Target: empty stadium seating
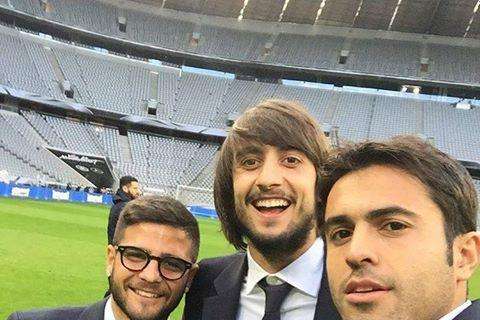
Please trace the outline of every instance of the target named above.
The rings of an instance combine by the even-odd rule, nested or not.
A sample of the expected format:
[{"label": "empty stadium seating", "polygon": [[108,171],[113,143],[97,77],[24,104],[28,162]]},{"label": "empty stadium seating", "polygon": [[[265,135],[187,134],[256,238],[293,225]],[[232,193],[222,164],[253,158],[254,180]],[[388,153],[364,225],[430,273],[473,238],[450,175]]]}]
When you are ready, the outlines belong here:
[{"label": "empty stadium seating", "polygon": [[[149,81],[151,69],[146,63],[45,40],[43,45],[33,41],[32,37],[22,36],[15,30],[0,28],[0,36],[6,45],[0,49],[5,58],[0,61],[5,65],[0,71],[0,84],[60,99],[66,99],[60,91],[57,78],[50,61],[46,56],[46,47],[52,46],[51,54],[58,63],[62,76],[71,83],[75,91],[74,100],[91,107],[125,114],[147,116],[146,101],[152,97],[159,102],[155,118],[181,123],[220,128],[225,128],[229,114],[240,113],[247,107],[267,98],[274,97],[297,100],[306,105],[314,116],[322,123],[339,127],[340,138],[349,140],[378,139],[402,133],[412,133],[432,137],[436,144],[456,157],[467,160],[479,161],[479,121],[479,110],[455,110],[447,103],[404,96],[394,97],[379,93],[352,92],[348,89],[337,88],[323,89],[232,79],[183,71],[176,68],[157,66],[153,69],[159,83]],[[25,118],[29,120],[51,145],[67,149],[75,146],[75,141],[66,141],[70,138],[60,138],[65,127],[71,132],[75,127],[60,126],[39,116],[25,113]],[[92,153],[108,150],[112,161],[119,161],[118,147],[112,146],[106,150],[107,138],[100,138],[98,143],[79,147],[82,152]],[[106,133],[89,133],[89,136],[106,134],[111,135],[107,129]],[[84,128],[75,124],[78,131]],[[152,88],[156,95],[151,97]]]},{"label": "empty stadium seating", "polygon": [[195,186],[211,189],[213,180],[211,170],[211,163],[218,148],[218,145],[167,137],[149,135],[133,132],[128,132],[129,144],[132,157],[132,161],[124,161],[120,154],[118,140],[119,131],[113,128],[65,119],[38,113],[33,111],[23,111],[19,114],[11,111],[0,110],[0,156],[0,169],[8,171],[11,175],[29,178],[35,181],[48,181],[60,183],[71,183],[79,185],[86,185],[85,181],[43,147],[50,146],[82,153],[105,156],[112,160],[113,166],[117,176],[129,174],[138,177],[141,183],[147,186],[163,189],[165,193],[173,196],[178,185],[189,185],[196,181]]},{"label": "empty stadium seating", "polygon": [[[97,33],[182,52],[189,52],[207,56],[247,61],[264,61],[268,63],[320,69],[341,70],[363,73],[471,83],[478,84],[480,80],[480,61],[478,57],[480,48],[467,48],[450,45],[428,44],[425,51],[423,41],[402,41],[373,38],[369,39],[351,38],[340,36],[301,34],[282,32],[278,34],[264,33],[242,29],[241,23],[230,22],[230,27],[225,27],[208,24],[207,19],[202,19],[201,23],[190,22],[183,19],[139,11],[134,8],[122,9],[100,1],[90,0],[81,2],[69,0],[49,0],[49,5],[42,8],[42,2],[30,0],[9,0],[13,8],[34,15]],[[429,71],[420,74],[420,58],[428,58],[430,62]],[[338,64],[340,53],[344,49],[348,49],[349,53],[346,65]],[[118,20],[120,16],[125,18],[127,23],[126,32],[119,31]],[[190,41],[195,33],[196,41]],[[9,8],[8,1],[2,5]],[[266,44],[272,47],[265,51]]]}]

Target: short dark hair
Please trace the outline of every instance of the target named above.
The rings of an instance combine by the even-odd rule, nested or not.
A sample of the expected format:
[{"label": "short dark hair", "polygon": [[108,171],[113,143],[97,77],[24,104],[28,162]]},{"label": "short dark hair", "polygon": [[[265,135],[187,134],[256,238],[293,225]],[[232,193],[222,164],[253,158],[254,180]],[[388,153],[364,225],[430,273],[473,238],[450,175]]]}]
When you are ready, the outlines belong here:
[{"label": "short dark hair", "polygon": [[228,241],[238,249],[246,249],[246,245],[239,220],[235,211],[233,183],[233,167],[236,151],[242,146],[254,144],[269,145],[284,149],[295,149],[304,153],[317,169],[317,187],[320,180],[320,168],[328,154],[329,148],[328,141],[320,126],[302,105],[291,101],[268,99],[248,109],[243,115],[238,118],[223,144],[219,154],[215,171],[214,190],[215,207],[224,233]]},{"label": "short dark hair", "polygon": [[141,223],[152,223],[169,226],[183,230],[192,241],[192,250],[191,254],[194,261],[196,261],[198,255],[200,239],[198,223],[195,218],[182,203],[168,196],[143,196],[127,203],[121,212],[119,220],[116,227],[113,240],[113,244],[118,244],[123,237],[127,227]]},{"label": "short dark hair", "polygon": [[[400,169],[419,180],[426,188],[431,199],[440,209],[443,215],[446,239],[450,250],[456,236],[476,230],[476,221],[478,209],[478,199],[473,180],[466,169],[457,161],[425,141],[417,137],[409,135],[402,135],[383,142],[365,142],[344,146],[331,155],[324,168],[324,179],[321,189],[321,219],[323,223],[327,197],[333,186],[339,179],[348,174],[375,165],[382,165]],[[454,262],[450,251],[448,258],[450,264]]]},{"label": "short dark hair", "polygon": [[119,184],[119,188],[122,188],[123,186],[127,186],[132,182],[138,182],[137,178],[136,178],[132,176],[127,175],[120,178]]}]

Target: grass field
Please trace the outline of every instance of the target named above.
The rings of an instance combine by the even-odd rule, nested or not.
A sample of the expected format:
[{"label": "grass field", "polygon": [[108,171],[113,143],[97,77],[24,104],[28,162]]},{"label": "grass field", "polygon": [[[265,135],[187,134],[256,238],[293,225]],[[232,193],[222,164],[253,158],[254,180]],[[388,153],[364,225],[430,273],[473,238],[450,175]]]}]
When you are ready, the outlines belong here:
[{"label": "grass field", "polygon": [[[0,198],[0,319],[4,319],[15,310],[66,305],[81,305],[90,303],[101,299],[107,287],[105,271],[105,249],[108,208],[103,206]],[[200,219],[201,239],[200,258],[222,255],[233,252],[233,248],[228,245],[219,230],[218,222],[214,220]],[[477,273],[470,283],[470,294],[472,298],[480,298],[480,272]],[[181,318],[180,306],[171,318],[176,320]]]},{"label": "grass field", "polygon": [[[104,206],[54,202],[49,202],[0,198],[0,319],[4,319],[15,310],[28,309],[40,307],[87,304],[101,299],[107,288],[105,268],[106,229],[109,208]],[[222,255],[233,252],[233,248],[229,246],[220,232],[218,222],[211,219],[200,219],[201,243],[200,258]],[[171,319],[181,319],[181,311],[179,307]]]}]

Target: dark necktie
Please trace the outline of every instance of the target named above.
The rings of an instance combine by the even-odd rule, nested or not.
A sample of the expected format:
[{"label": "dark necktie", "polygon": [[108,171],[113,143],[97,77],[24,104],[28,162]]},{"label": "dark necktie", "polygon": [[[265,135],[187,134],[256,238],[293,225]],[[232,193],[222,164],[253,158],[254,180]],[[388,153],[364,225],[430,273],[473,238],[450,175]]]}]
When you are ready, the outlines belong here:
[{"label": "dark necktie", "polygon": [[262,320],[280,320],[280,308],[284,299],[292,288],[292,286],[286,282],[280,285],[269,285],[266,281],[264,277],[258,284],[264,291],[266,295],[265,312]]}]

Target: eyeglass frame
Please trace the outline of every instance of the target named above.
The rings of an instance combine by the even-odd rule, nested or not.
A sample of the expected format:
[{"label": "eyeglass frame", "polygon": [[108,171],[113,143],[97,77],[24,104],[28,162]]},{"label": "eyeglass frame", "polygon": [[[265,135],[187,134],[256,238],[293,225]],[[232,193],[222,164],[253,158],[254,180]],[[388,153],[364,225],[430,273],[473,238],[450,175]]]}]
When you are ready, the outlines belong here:
[{"label": "eyeglass frame", "polygon": [[[178,257],[170,256],[160,257],[152,255],[144,249],[133,246],[128,246],[114,245],[115,250],[120,253],[120,260],[122,265],[128,270],[134,272],[140,272],[144,270],[149,264],[152,260],[156,260],[158,264],[158,271],[162,278],[173,281],[181,279],[187,272],[187,271],[193,267],[193,263],[187,261],[183,259]],[[126,266],[123,260],[124,258],[124,253],[125,249],[130,249],[128,248],[138,250],[144,253],[147,257],[147,261],[143,267],[138,270],[132,269]],[[184,271],[179,277],[174,279],[170,278],[164,276],[161,270],[161,263],[166,259],[174,259],[183,262],[186,266]]]}]

